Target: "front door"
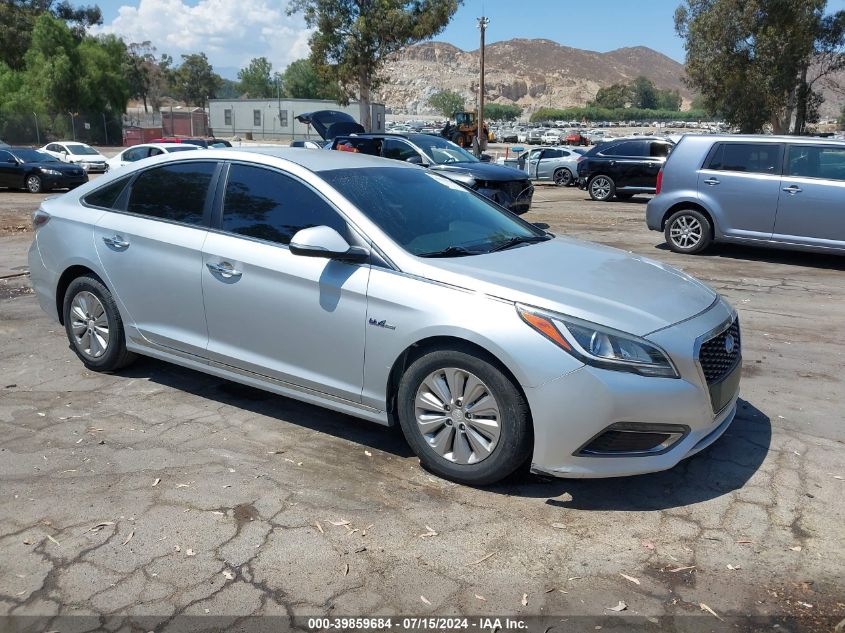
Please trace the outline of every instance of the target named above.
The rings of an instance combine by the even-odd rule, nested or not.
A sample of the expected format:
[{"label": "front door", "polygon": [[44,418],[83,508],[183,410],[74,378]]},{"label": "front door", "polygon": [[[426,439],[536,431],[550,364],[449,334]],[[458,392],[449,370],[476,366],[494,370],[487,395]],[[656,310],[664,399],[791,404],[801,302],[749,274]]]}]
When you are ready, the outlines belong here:
[{"label": "front door", "polygon": [[526,167],[529,178],[533,180],[537,179],[537,172],[541,157],[543,153],[544,149],[535,149],[530,151],[526,163]]},{"label": "front door", "polygon": [[17,161],[10,152],[0,149],[0,186],[5,187],[19,187],[23,186],[23,171]]},{"label": "front door", "polygon": [[781,183],[781,189],[773,238],[797,244],[845,249],[845,146],[819,145],[789,145],[785,170]]},{"label": "front door", "polygon": [[174,163],[142,171],[132,183],[125,203],[117,202],[126,210],[105,212],[94,229],[95,247],[103,265],[108,285],[121,305],[130,338],[135,335],[161,346],[200,356],[205,353],[207,338],[201,282],[202,262],[202,246],[208,233],[207,226],[211,208],[208,192],[215,180],[218,164],[212,161]]},{"label": "front door", "polygon": [[781,170],[783,146],[777,143],[724,142],[716,146],[709,156],[703,169],[699,170],[698,183],[699,196],[708,208],[714,211],[716,223],[724,236],[748,239],[770,239],[774,228],[781,185]]},{"label": "front door", "polygon": [[326,224],[351,241],[355,239],[343,217],[321,196],[299,179],[268,168],[236,163],[229,167],[219,230],[210,232],[203,251],[202,283],[209,334],[208,357],[213,361],[355,402],[361,402],[369,265],[293,255],[287,245],[294,234],[304,228]]}]

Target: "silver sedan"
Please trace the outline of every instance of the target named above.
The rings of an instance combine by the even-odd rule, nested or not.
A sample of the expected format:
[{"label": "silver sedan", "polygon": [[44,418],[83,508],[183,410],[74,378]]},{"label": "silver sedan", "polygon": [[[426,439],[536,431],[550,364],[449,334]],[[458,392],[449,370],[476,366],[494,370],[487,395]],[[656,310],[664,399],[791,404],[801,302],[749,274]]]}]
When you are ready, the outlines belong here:
[{"label": "silver sedan", "polygon": [[34,215],[35,238],[29,254],[32,282],[42,308],[64,326],[73,351],[90,371],[117,371],[139,353],[386,425],[398,424],[424,466],[444,477],[472,485],[491,484],[528,462],[534,472],[571,477],[604,477],[664,470],[716,441],[734,418],[741,362],[739,325],[734,310],[711,289],[676,269],[618,250],[546,233],[450,179],[416,166],[349,153],[281,149],[243,150],[188,151],[144,160],[44,203]]}]

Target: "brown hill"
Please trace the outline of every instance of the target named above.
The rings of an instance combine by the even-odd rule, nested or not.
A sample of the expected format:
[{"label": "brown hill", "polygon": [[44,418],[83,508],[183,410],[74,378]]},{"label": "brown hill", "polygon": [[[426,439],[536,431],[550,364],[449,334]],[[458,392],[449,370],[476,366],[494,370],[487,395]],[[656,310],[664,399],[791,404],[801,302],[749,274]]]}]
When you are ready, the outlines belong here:
[{"label": "brown hill", "polygon": [[[519,104],[528,112],[542,106],[566,107],[583,105],[594,97],[599,88],[616,83],[626,83],[639,76],[647,76],[661,89],[678,89],[686,102],[693,96],[682,82],[683,65],[647,47],[630,47],[602,53],[567,47],[546,39],[513,39],[486,46],[486,93],[488,101]],[[479,51],[464,51],[448,43],[432,41],[408,47],[386,68],[387,83],[381,89],[381,99],[396,113],[431,114],[425,103],[431,95],[445,88],[464,94],[468,107],[475,102],[478,79]]]}]

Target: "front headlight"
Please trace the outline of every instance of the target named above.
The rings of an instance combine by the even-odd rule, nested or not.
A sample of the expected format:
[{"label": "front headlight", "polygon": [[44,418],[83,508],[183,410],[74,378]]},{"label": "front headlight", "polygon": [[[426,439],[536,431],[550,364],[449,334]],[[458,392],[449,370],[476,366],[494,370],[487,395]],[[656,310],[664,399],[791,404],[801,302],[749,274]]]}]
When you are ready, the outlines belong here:
[{"label": "front headlight", "polygon": [[606,369],[631,372],[645,376],[656,377],[679,378],[679,374],[666,353],[650,342],[637,336],[571,317],[556,314],[517,304],[517,311],[525,323],[570,354],[586,364]]},{"label": "front headlight", "polygon": [[47,169],[41,168],[41,172],[46,175],[56,176],[60,176],[63,174],[60,171],[51,169]]}]

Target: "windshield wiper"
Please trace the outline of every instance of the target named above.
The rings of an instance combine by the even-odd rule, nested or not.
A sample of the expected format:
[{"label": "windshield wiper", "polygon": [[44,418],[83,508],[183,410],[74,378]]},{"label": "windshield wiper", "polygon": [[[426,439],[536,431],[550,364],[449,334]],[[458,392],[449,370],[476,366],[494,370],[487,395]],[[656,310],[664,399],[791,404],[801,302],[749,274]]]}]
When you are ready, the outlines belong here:
[{"label": "windshield wiper", "polygon": [[435,251],[431,252],[418,254],[419,257],[432,258],[459,257],[475,255],[480,254],[476,251],[472,251],[460,246],[451,245],[439,251]]},{"label": "windshield wiper", "polygon": [[504,250],[523,244],[543,242],[553,238],[547,235],[542,236],[532,236],[528,237],[524,236],[516,236],[498,243],[491,248],[488,252],[496,252]]}]

